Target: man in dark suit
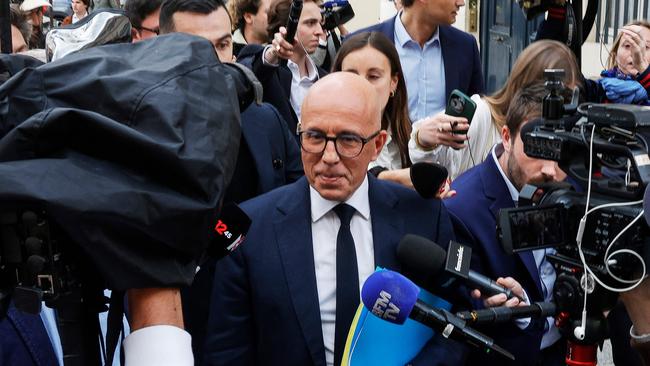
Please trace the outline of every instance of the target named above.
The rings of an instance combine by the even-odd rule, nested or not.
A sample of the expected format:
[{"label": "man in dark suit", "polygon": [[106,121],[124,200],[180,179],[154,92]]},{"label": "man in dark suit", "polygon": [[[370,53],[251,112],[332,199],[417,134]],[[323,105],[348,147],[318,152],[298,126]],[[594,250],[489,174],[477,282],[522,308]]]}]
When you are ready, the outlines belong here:
[{"label": "man in dark suit", "polygon": [[[529,303],[537,301],[551,301],[556,274],[552,266],[544,257],[551,249],[521,252],[511,256],[506,254],[496,236],[496,219],[500,209],[515,207],[520,190],[525,184],[559,180],[563,176],[555,162],[528,157],[523,151],[523,144],[520,134],[521,126],[532,119],[540,117],[542,100],[546,92],[543,85],[539,84],[522,90],[515,97],[507,114],[506,123],[502,130],[503,143],[495,146],[490,156],[482,163],[463,174],[453,182],[451,188],[457,191],[457,195],[445,201],[452,218],[459,241],[473,246],[471,268],[491,278],[498,278],[498,282],[510,288]],[[483,329],[485,333],[494,338],[495,342],[515,355],[516,361],[512,365],[564,365],[564,348],[565,344],[553,322],[553,318],[541,319],[526,319]],[[505,295],[496,295],[484,301],[477,301],[475,306],[516,306],[521,304],[516,297],[506,301]],[[470,364],[493,365],[504,365],[506,360],[483,354],[470,354]],[[477,299],[480,295],[476,289],[473,295]]]},{"label": "man in dark suit", "polygon": [[297,126],[300,119],[300,109],[304,96],[311,85],[320,78],[328,73],[316,65],[309,56],[317,50],[319,44],[318,40],[323,34],[321,23],[322,19],[319,6],[314,0],[308,0],[304,1],[293,44],[288,43],[284,38],[286,34],[284,27],[287,23],[292,0],[277,0],[272,3],[268,13],[269,37],[273,40],[268,46],[256,45],[249,45],[243,48],[238,55],[238,62],[250,68],[261,82],[264,89],[264,101],[273,105],[280,113],[287,123],[290,132],[297,138]]},{"label": "man in dark suit", "polygon": [[373,31],[381,32],[393,41],[400,56],[409,98],[409,110],[412,120],[416,121],[435,114],[443,110],[452,91],[457,89],[470,96],[484,92],[483,75],[477,43],[473,36],[451,26],[455,21],[459,8],[464,5],[463,0],[402,0],[403,10],[394,17],[383,22],[360,30],[354,33]]},{"label": "man in dark suit", "polygon": [[[275,108],[266,103],[260,105],[252,104],[241,114],[242,136],[239,147],[237,162],[233,176],[225,194],[224,203],[232,202],[239,203],[281,186],[295,181],[303,175],[299,146],[288,130],[284,121]],[[221,62],[230,62],[233,58],[233,45],[229,38],[231,26],[231,22],[223,2],[219,0],[169,0],[164,3],[161,10],[161,30],[167,34],[170,30],[203,36],[212,42]],[[184,317],[186,328],[192,335],[192,343],[195,359],[200,360],[202,356],[207,316],[210,305],[210,291],[214,274],[214,260],[208,260],[197,274],[191,287],[183,290]],[[218,133],[218,131],[206,131],[206,133]]]},{"label": "man in dark suit", "polygon": [[[447,214],[439,200],[423,200],[413,191],[391,183],[377,180],[367,174],[368,163],[377,157],[386,139],[386,132],[380,129],[381,110],[372,86],[364,79],[352,73],[336,73],[323,78],[311,88],[304,102],[300,136],[305,178],[244,203],[242,207],[253,221],[245,243],[217,265],[207,335],[205,364],[213,365],[339,365],[348,330],[359,302],[359,288],[377,266],[398,269],[396,246],[405,233],[419,234],[439,243],[448,243],[454,234]],[[437,335],[422,351],[412,364],[463,364],[463,346]],[[337,95],[337,98],[323,98],[322,95]]]}]

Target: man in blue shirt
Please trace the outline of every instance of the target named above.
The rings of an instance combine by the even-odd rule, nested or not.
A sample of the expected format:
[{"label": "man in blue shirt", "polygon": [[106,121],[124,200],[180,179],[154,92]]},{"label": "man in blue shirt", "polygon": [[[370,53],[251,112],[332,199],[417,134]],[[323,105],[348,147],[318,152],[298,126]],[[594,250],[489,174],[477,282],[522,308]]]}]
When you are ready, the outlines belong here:
[{"label": "man in blue shirt", "polygon": [[455,22],[458,11],[464,4],[464,0],[403,0],[404,9],[391,19],[364,29],[357,32],[372,31],[382,32],[394,42],[396,48],[399,53],[408,92],[410,117],[414,121],[436,114],[444,109],[451,91],[457,89],[468,95],[478,94],[484,92],[484,86],[479,53],[476,41],[473,36],[450,26]]}]

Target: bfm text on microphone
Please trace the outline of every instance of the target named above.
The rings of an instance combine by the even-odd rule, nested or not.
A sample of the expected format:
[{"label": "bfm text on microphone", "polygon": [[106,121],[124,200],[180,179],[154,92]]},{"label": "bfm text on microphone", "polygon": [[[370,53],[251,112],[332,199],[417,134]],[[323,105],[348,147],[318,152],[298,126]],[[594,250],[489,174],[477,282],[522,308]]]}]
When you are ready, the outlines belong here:
[{"label": "bfm text on microphone", "polygon": [[418,299],[419,288],[407,278],[396,272],[384,270],[373,273],[367,280],[362,287],[361,293],[362,301],[365,307],[376,316],[394,324],[403,324],[408,317],[439,332],[445,337],[460,340],[470,344],[488,353],[494,351],[514,361],[514,356],[506,350],[495,344],[492,339],[466,325],[466,322],[445,310],[432,307]]},{"label": "bfm text on microphone", "polygon": [[471,248],[452,241],[447,252],[437,244],[421,236],[406,234],[398,244],[397,253],[398,261],[402,264],[408,274],[413,276],[420,285],[430,289],[431,284],[436,283],[442,273],[443,269],[457,277],[461,278],[469,285],[479,289],[483,295],[492,296],[498,294],[503,294],[510,298],[516,297],[521,301],[525,301],[513,293],[511,289],[504,287],[485,276],[469,269],[471,257]]}]

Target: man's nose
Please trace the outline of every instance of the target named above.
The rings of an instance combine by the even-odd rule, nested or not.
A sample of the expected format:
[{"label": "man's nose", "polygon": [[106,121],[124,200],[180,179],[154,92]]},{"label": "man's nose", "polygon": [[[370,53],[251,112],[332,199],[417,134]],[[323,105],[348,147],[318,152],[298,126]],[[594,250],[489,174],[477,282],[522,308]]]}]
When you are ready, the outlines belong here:
[{"label": "man's nose", "polygon": [[339,162],[340,158],[336,150],[335,142],[333,141],[326,141],[325,149],[324,149],[323,153],[322,160],[327,163],[334,163]]}]

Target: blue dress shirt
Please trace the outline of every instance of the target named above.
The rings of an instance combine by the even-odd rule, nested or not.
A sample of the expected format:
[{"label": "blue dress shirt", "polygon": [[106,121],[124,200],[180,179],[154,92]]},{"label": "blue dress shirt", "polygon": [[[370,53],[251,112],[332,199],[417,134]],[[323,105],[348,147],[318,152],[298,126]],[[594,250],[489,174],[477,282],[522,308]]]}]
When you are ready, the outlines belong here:
[{"label": "blue dress shirt", "polygon": [[401,13],[396,18],[395,25],[394,44],[398,52],[407,88],[409,113],[412,121],[416,121],[444,110],[446,101],[445,69],[438,29],[428,41],[422,47],[409,35],[401,21]]}]

